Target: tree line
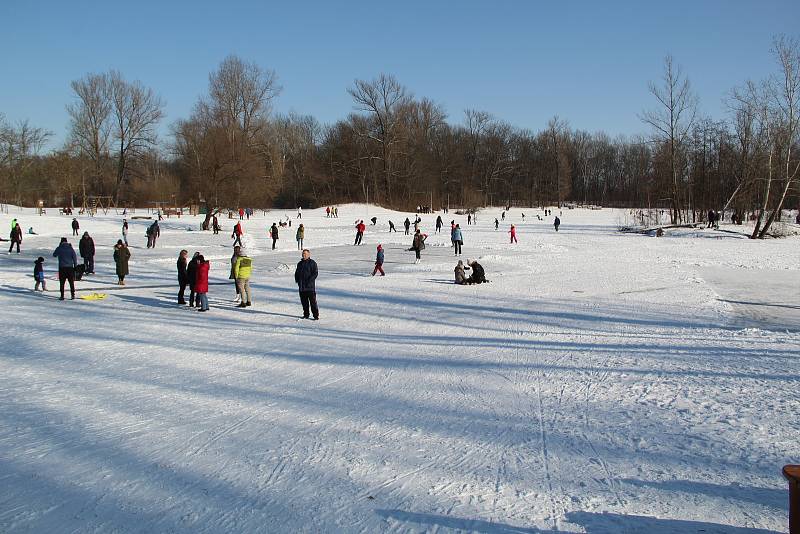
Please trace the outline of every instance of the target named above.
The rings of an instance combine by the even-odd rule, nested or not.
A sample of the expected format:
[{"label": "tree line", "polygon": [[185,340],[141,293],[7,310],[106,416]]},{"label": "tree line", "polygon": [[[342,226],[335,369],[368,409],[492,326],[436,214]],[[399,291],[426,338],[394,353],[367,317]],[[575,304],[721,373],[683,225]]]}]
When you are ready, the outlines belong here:
[{"label": "tree line", "polygon": [[354,110],[345,118],[327,126],[308,115],[273,113],[272,104],[281,92],[276,72],[231,55],[210,74],[208,88],[187,117],[172,122],[164,140],[155,135],[164,115],[164,101],[151,89],[118,73],[88,74],[72,82],[73,101],[66,106],[71,122],[64,146],[43,154],[52,133],[24,122],[9,124],[0,114],[0,201],[30,206],[41,198],[49,205],[79,205],[88,194],[112,197],[118,204],[141,205],[149,201],[207,204],[211,208],[247,206],[305,207],[367,201],[402,210],[421,205],[473,208],[487,205],[560,206],[565,202],[668,210],[673,224],[701,220],[709,209],[756,219],[753,237],[763,237],[784,208],[797,207],[800,128],[800,48],[797,39],[781,36],[773,40],[774,74],[762,81],[747,81],[726,95],[727,116],[718,120],[703,115],[688,78],[670,56],[665,59],[662,79],[649,83],[653,107],[638,114],[649,133],[630,137],[577,130],[556,115],[538,132],[515,127],[483,110],[469,109],[454,121],[439,103],[415,95],[391,74],[354,82],[348,89]]}]

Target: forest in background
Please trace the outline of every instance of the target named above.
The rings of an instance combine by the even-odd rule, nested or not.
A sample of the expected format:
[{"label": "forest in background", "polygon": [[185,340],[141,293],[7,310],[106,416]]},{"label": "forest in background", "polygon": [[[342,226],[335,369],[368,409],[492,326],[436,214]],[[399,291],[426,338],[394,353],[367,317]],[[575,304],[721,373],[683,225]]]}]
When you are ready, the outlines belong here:
[{"label": "forest in background", "polygon": [[778,36],[773,41],[774,74],[765,80],[744,82],[724,96],[729,115],[716,119],[704,115],[687,76],[670,56],[664,59],[662,78],[648,83],[653,106],[638,113],[649,134],[629,137],[572,129],[567,122],[554,115],[539,131],[520,129],[481,110],[467,109],[459,117],[448,117],[441,104],[415,95],[391,74],[381,74],[372,80],[357,80],[347,89],[355,111],[333,124],[321,124],[313,116],[272,113],[272,105],[281,92],[277,72],[231,55],[210,74],[206,94],[196,102],[190,115],[169,123],[169,135],[159,138],[157,131],[164,118],[164,103],[155,90],[114,71],[86,74],[70,83],[74,99],[66,105],[70,120],[68,139],[60,148],[44,152],[52,133],[27,122],[10,123],[0,113],[0,202],[19,205],[80,206],[88,196],[109,196],[117,205],[144,206],[153,201],[178,206],[201,204],[210,209],[228,207],[312,207],[351,202],[369,202],[404,211],[417,206],[475,208],[488,205],[560,206],[566,202],[620,207],[655,208],[668,211],[673,224],[703,220],[708,209],[756,220],[753,237],[764,237],[783,209],[799,207],[800,136],[800,46],[795,38]]}]

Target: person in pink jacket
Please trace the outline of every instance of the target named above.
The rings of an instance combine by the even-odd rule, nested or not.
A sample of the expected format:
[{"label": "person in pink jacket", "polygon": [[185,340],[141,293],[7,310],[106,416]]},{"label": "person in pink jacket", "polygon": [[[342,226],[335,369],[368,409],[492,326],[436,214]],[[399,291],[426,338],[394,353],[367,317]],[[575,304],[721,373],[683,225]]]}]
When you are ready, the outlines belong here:
[{"label": "person in pink jacket", "polygon": [[516,229],[514,225],[512,224],[509,231],[510,235],[510,243],[517,243],[516,233]]}]

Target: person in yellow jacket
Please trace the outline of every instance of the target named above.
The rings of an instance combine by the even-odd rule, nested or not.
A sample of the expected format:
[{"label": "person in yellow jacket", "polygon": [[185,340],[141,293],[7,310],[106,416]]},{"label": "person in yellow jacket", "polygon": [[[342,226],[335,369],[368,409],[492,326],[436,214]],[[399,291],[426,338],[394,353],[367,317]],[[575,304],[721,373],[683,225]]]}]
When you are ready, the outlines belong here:
[{"label": "person in yellow jacket", "polygon": [[233,265],[233,273],[241,298],[241,303],[236,307],[243,308],[251,305],[251,293],[249,281],[252,271],[252,259],[248,257],[245,251],[240,249]]}]

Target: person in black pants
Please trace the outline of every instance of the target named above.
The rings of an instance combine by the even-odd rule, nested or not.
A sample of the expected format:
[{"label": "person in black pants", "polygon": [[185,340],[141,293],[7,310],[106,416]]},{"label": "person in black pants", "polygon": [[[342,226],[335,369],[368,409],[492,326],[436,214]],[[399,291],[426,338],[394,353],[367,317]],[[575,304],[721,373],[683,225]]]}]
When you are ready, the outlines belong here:
[{"label": "person in black pants", "polygon": [[318,273],[318,268],[316,262],[311,258],[309,249],[302,250],[302,260],[298,262],[295,274],[295,280],[298,285],[301,302],[303,309],[303,318],[309,319],[309,311],[313,316],[313,320],[319,320],[319,312],[317,304],[315,288],[315,283]]},{"label": "person in black pants", "polygon": [[188,250],[181,250],[177,262],[178,281],[179,285],[178,300],[178,304],[186,304],[185,297],[185,290],[188,283],[187,262]]},{"label": "person in black pants", "polygon": [[86,274],[94,274],[94,261],[93,259],[96,251],[94,242],[88,232],[84,232],[83,236],[79,242],[79,252],[81,257],[83,258],[84,270]]},{"label": "person in black pants", "polygon": [[15,224],[11,231],[10,235],[10,239],[11,243],[8,252],[11,253],[16,244],[17,253],[20,254],[20,245],[22,241],[22,230],[19,223],[15,223]]},{"label": "person in black pants", "polygon": [[77,264],[77,256],[72,246],[67,240],[67,238],[62,237],[59,245],[54,252],[53,256],[58,258],[59,268],[60,300],[64,300],[64,294],[65,282],[69,281],[71,296],[73,300],[75,296],[75,271]]},{"label": "person in black pants", "polygon": [[[192,259],[188,263],[186,272],[187,276],[187,282],[190,288],[189,305],[191,307],[195,307],[196,298],[195,285],[197,268],[198,258],[200,254],[199,252],[195,252]],[[199,306],[199,299],[197,303]]]}]

